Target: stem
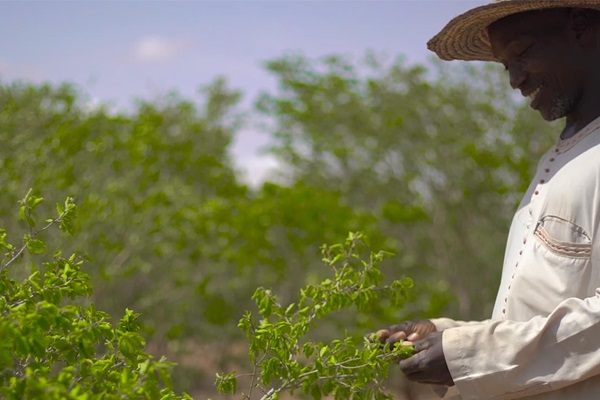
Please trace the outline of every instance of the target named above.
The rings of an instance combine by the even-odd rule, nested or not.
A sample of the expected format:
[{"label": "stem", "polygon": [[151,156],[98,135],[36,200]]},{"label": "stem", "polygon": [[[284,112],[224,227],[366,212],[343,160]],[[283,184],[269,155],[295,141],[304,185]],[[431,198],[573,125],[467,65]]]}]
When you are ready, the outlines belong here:
[{"label": "stem", "polygon": [[[252,375],[252,379],[248,395],[248,399],[251,400],[252,391],[255,386],[257,374],[257,369],[259,365],[263,362],[267,355],[269,350],[270,346],[268,343],[264,353],[260,359],[256,362],[254,363]],[[236,377],[242,376],[244,375],[239,375]]]},{"label": "stem", "polygon": [[[54,224],[62,219],[66,213],[65,213],[50,222],[44,227],[37,231],[31,232],[30,236],[30,240],[37,238],[38,235],[49,228]],[[17,259],[24,252],[27,247],[27,244],[24,244],[12,258],[5,264],[0,267],[0,272],[2,272]]]},{"label": "stem", "polygon": [[275,392],[275,389],[273,388],[267,392],[261,399],[262,400],[266,400],[270,398]]},{"label": "stem", "polygon": [[253,367],[252,378],[250,387],[248,395],[248,399],[251,400],[251,397],[252,393],[255,383],[256,379],[256,375],[257,363],[255,363]]},{"label": "stem", "polygon": [[6,264],[0,267],[0,272],[2,272],[11,264],[22,254],[26,247],[26,245],[25,245],[21,247],[15,256],[9,260]]}]

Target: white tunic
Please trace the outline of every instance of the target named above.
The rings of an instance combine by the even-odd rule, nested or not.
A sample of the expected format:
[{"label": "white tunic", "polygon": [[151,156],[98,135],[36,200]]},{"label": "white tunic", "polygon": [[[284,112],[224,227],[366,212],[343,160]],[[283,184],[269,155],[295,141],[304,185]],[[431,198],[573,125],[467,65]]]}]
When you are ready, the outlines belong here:
[{"label": "white tunic", "polygon": [[439,330],[443,330],[443,348],[450,372],[463,400],[509,399],[564,400],[600,400],[600,117],[569,139],[561,141],[542,158],[535,176],[514,217],[509,234],[500,288],[491,320],[468,323],[446,319],[433,320]]}]

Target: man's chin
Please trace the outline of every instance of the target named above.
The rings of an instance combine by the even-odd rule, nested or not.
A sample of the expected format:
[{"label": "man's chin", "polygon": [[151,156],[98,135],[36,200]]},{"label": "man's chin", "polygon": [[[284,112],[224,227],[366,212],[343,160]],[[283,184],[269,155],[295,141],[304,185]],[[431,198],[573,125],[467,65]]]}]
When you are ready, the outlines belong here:
[{"label": "man's chin", "polygon": [[567,97],[561,97],[556,99],[551,106],[545,107],[538,105],[537,110],[541,115],[544,120],[551,122],[565,117],[573,111],[574,107],[574,101]]},{"label": "man's chin", "polygon": [[560,115],[539,111],[539,112],[543,119],[549,122],[555,121],[557,120],[565,117],[564,115]]}]

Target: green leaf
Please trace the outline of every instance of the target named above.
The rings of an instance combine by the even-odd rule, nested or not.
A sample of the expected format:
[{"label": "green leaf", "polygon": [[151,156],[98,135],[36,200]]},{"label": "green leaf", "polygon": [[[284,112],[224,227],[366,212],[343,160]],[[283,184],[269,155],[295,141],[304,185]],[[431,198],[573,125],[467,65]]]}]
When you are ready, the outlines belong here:
[{"label": "green leaf", "polygon": [[319,354],[321,358],[322,358],[329,353],[329,347],[327,346],[323,346],[320,350]]},{"label": "green leaf", "polygon": [[224,374],[216,373],[216,385],[219,392],[223,394],[235,394],[237,390],[237,380],[235,377],[235,371],[228,374]]},{"label": "green leaf", "polygon": [[44,199],[41,197],[32,196],[28,199],[27,204],[32,210],[35,209],[36,206],[43,202]]},{"label": "green leaf", "polygon": [[39,254],[43,253],[46,249],[46,246],[41,240],[37,239],[32,239],[28,241],[27,241],[26,245],[28,250],[33,254]]},{"label": "green leaf", "polygon": [[144,339],[138,334],[134,332],[125,332],[121,334],[118,340],[118,346],[121,353],[132,360],[136,360],[140,353],[145,343]]}]

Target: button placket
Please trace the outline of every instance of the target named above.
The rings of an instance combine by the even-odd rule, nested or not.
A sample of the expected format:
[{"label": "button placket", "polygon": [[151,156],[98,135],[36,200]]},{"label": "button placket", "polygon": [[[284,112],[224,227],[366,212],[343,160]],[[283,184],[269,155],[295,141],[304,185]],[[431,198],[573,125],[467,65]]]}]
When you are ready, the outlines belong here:
[{"label": "button placket", "polygon": [[525,234],[523,238],[522,244],[523,244],[519,252],[519,256],[515,264],[514,271],[511,277],[511,284],[508,286],[506,295],[504,301],[504,306],[502,310],[502,314],[506,314],[506,307],[508,299],[508,295],[512,286],[512,282],[517,274],[517,270],[519,265],[520,259],[523,253],[525,245],[526,245],[529,232],[531,225],[531,215],[530,218]]},{"label": "button placket", "polygon": [[533,204],[539,195],[543,187],[550,180],[550,172],[554,169],[554,164],[557,160],[557,157],[561,154],[559,147],[555,147],[553,151],[553,155],[548,159],[543,169],[543,172],[539,178],[535,189],[531,197],[528,209],[529,219],[523,239],[522,246],[520,250],[515,264],[514,271],[511,277],[511,281],[507,288],[507,292],[504,301],[504,306],[501,312],[505,315],[508,302],[508,298],[512,285],[512,283],[518,271],[518,266],[525,249],[532,225],[533,219]]},{"label": "button placket", "polygon": [[[511,277],[511,283],[508,287],[506,296],[504,300],[504,306],[502,312],[505,316],[506,312],[506,307],[508,303],[508,295],[511,289],[512,285],[512,281],[515,278],[519,264],[520,259],[523,255],[524,249],[527,243],[527,239],[529,235],[532,223],[532,219],[533,213],[532,208],[532,204],[537,196],[538,196],[543,185],[545,185],[549,178],[548,174],[549,174],[551,170],[550,165],[547,165],[544,169],[544,174],[540,178],[538,182],[537,186],[532,196],[529,206],[529,222],[527,225],[525,234],[522,241],[522,246],[519,251],[519,255],[517,260],[515,264],[514,271]],[[556,156],[549,158],[549,163],[554,163],[556,160]],[[553,153],[558,154],[559,153],[559,149],[555,148]]]},{"label": "button placket", "polygon": [[[532,199],[540,194],[541,187],[547,182],[548,178],[547,174],[549,174],[551,170],[550,165],[546,165],[544,169],[544,175],[541,176],[536,188],[533,194]],[[549,158],[548,162],[550,163],[554,163],[555,162],[559,152],[560,151],[558,147],[556,147],[553,152],[557,155],[550,158]]]},{"label": "button placket", "polygon": [[550,173],[557,169],[555,163],[560,155],[565,153],[583,138],[600,128],[600,116],[581,132],[569,140],[560,141],[552,151],[543,168],[543,172],[540,176],[534,191],[532,195],[528,206],[529,222],[527,224],[522,246],[517,257],[510,283],[507,288],[506,295],[504,299],[504,306],[502,310],[502,315],[506,314],[508,303],[508,298],[513,282],[518,271],[517,269],[522,256],[531,230],[533,225],[534,205],[540,193],[544,188],[545,184],[550,180]]}]

